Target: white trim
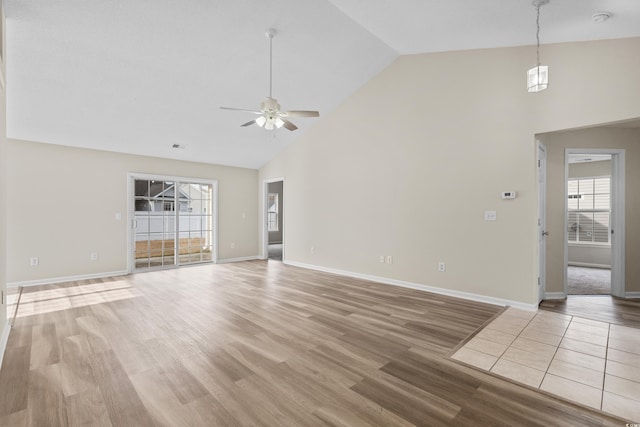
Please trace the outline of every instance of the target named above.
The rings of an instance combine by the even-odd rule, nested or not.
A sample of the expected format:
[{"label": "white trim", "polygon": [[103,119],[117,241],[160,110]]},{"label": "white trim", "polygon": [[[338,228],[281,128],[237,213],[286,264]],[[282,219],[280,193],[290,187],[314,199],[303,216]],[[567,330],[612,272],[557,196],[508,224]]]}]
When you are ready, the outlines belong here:
[{"label": "white trim", "polygon": [[546,279],[547,267],[546,263],[547,245],[546,233],[547,231],[547,219],[546,215],[547,203],[547,155],[546,146],[536,139],[536,153],[537,165],[536,172],[538,204],[537,218],[538,217],[537,235],[536,239],[537,243],[538,262],[536,290],[536,296],[539,304],[543,300],[546,290]]},{"label": "white trim", "polygon": [[545,292],[545,300],[555,300],[566,299],[567,297],[565,293],[563,292]]},{"label": "white trim", "polygon": [[3,360],[6,349],[11,328],[10,320],[8,318],[4,326],[2,335],[0,339],[0,369],[2,366]]},{"label": "white trim", "polygon": [[285,239],[285,232],[286,228],[284,224],[285,216],[284,218],[285,204],[285,177],[279,177],[277,178],[271,178],[263,180],[263,184],[262,189],[263,193],[262,202],[263,202],[262,209],[262,220],[261,224],[262,236],[262,254],[260,259],[267,260],[269,257],[268,245],[269,247],[268,216],[267,208],[268,204],[268,185],[277,182],[282,182],[282,212],[278,212],[282,219],[282,240],[281,244],[283,245],[282,252],[282,259],[285,260],[285,247],[284,243]]},{"label": "white trim", "polygon": [[630,299],[640,299],[640,292],[626,292],[625,294],[625,298]]},{"label": "white trim", "polygon": [[[134,252],[134,248],[135,242],[133,230],[133,223],[135,219],[135,203],[132,202],[135,198],[135,187],[134,183],[136,179],[146,180],[173,181],[191,183],[196,183],[212,185],[212,219],[213,223],[212,238],[212,263],[217,263],[219,254],[218,249],[219,244],[218,221],[218,180],[209,178],[187,177],[164,175],[149,174],[136,172],[127,172],[127,273],[132,274],[146,271],[136,271],[135,267]],[[187,266],[178,264],[176,267]],[[176,239],[176,245],[178,244]]]},{"label": "white trim", "polygon": [[508,306],[529,311],[537,311],[539,305],[535,304],[528,304],[516,301],[509,300],[470,293],[425,285],[417,283],[397,280],[378,276],[369,275],[343,270],[308,264],[291,261],[283,261],[284,264],[302,268],[324,272],[376,282],[384,284],[424,291],[464,299],[500,306]]},{"label": "white trim", "polygon": [[7,288],[17,288],[21,286],[33,286],[49,284],[54,284],[74,281],[92,279],[111,277],[122,276],[129,274],[127,270],[119,270],[119,271],[96,273],[91,274],[61,277],[43,279],[31,280],[19,282],[11,282],[7,284]]},{"label": "white trim", "polygon": [[571,266],[580,267],[597,268],[606,269],[610,269],[611,267],[610,265],[600,264],[591,263],[575,262],[569,262],[568,265]]},{"label": "white trim", "polygon": [[259,260],[264,259],[257,255],[253,255],[255,256],[251,256],[232,258],[222,259],[218,260],[217,264],[233,263],[237,262],[248,261]]}]

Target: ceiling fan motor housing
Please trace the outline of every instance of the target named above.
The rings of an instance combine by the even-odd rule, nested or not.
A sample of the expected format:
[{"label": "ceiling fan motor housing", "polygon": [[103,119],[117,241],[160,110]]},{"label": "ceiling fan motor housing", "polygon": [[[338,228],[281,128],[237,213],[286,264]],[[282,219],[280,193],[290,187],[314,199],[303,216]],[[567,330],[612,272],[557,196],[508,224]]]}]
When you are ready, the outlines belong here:
[{"label": "ceiling fan motor housing", "polygon": [[280,111],[280,106],[276,99],[271,98],[267,98],[260,104],[261,110],[265,113],[270,113],[268,112],[274,113]]}]

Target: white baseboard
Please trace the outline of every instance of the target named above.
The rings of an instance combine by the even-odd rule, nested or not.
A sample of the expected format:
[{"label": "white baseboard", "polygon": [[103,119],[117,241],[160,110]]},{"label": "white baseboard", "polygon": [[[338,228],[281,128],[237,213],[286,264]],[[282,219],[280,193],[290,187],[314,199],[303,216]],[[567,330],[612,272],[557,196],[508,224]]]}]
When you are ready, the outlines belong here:
[{"label": "white baseboard", "polygon": [[640,292],[626,292],[625,294],[625,298],[630,299],[628,298],[635,299],[640,299]]},{"label": "white baseboard", "polygon": [[566,299],[566,294],[563,292],[545,292],[544,297],[545,300],[553,300]]},{"label": "white baseboard", "polygon": [[10,331],[11,327],[9,318],[5,322],[3,330],[2,335],[0,338],[0,369],[2,366],[2,364],[8,341]]},{"label": "white baseboard", "polygon": [[602,264],[587,263],[579,262],[569,262],[568,265],[571,266],[580,267],[595,268],[606,269],[610,269],[611,267],[610,265]]},{"label": "white baseboard", "polygon": [[424,291],[449,296],[500,306],[508,306],[529,311],[536,311],[538,308],[537,304],[530,304],[498,298],[485,296],[471,293],[430,286],[422,284],[369,275],[342,270],[291,261],[284,261],[284,264],[302,268],[325,272],[350,277],[391,285]]},{"label": "white baseboard", "polygon": [[265,259],[256,255],[254,256],[239,257],[235,258],[219,259],[217,262],[217,264],[231,263],[238,262],[256,260],[261,259]]},{"label": "white baseboard", "polygon": [[119,270],[121,271],[106,272],[83,275],[61,277],[42,279],[22,281],[20,282],[13,282],[7,283],[7,288],[13,288],[29,286],[34,286],[48,284],[55,284],[73,281],[93,279],[110,277],[121,276],[129,274],[127,270]]}]

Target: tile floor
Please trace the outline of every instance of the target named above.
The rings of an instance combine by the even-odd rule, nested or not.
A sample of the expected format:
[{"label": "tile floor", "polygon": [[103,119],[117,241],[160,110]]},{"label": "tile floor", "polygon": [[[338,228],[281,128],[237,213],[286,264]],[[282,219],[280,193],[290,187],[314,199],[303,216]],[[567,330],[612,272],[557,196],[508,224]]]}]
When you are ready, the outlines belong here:
[{"label": "tile floor", "polygon": [[452,355],[453,359],[584,405],[589,406],[634,422],[640,422],[640,329],[591,320],[573,316],[543,311],[530,312],[509,308]]}]

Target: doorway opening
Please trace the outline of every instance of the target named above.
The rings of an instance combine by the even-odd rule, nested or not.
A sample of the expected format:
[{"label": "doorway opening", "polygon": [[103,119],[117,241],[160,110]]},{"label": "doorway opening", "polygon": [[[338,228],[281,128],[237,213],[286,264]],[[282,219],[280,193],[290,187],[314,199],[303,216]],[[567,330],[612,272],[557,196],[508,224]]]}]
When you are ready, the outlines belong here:
[{"label": "doorway opening", "polygon": [[217,232],[216,215],[217,183],[213,181],[203,181],[186,178],[129,174],[130,188],[130,217],[132,221],[129,237],[130,243],[130,271],[147,271],[200,263],[215,262],[217,257],[216,236]]},{"label": "doorway opening", "polygon": [[624,248],[621,241],[624,235],[624,198],[624,175],[619,172],[624,166],[624,152],[601,150],[588,150],[566,149],[565,176],[565,295],[605,295],[624,296]]},{"label": "doorway opening", "polygon": [[284,205],[284,179],[278,179],[265,181],[264,192],[265,190],[265,221],[264,248],[265,258],[271,260],[282,261],[284,253],[284,223],[283,219]]},{"label": "doorway opening", "polygon": [[568,236],[567,295],[605,295],[611,293],[611,192],[612,156],[608,154],[596,154],[572,153],[567,156],[567,212]]}]

